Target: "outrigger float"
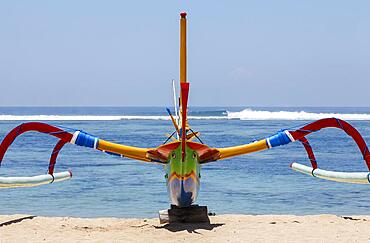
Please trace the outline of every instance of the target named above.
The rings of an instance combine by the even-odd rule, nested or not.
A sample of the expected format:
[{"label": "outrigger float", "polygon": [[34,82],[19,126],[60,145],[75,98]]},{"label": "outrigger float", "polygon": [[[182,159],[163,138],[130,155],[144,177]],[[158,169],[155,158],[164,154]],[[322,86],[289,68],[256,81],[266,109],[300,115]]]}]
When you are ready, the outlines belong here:
[{"label": "outrigger float", "polygon": [[167,111],[176,130],[168,138],[166,142],[155,148],[143,148],[124,145],[111,142],[98,138],[81,130],[67,131],[62,128],[39,122],[30,122],[21,124],[8,133],[0,145],[0,164],[7,150],[17,137],[26,132],[34,131],[50,135],[59,139],[52,152],[48,170],[48,174],[30,177],[0,177],[0,188],[25,187],[32,187],[69,179],[73,176],[70,171],[54,173],[54,169],[57,157],[63,146],[68,143],[99,150],[106,153],[137,160],[165,165],[167,185],[171,204],[180,207],[189,207],[195,202],[200,188],[200,174],[202,165],[220,160],[273,148],[279,146],[298,141],[303,145],[307,153],[311,166],[294,163],[290,165],[293,170],[318,178],[340,182],[363,184],[370,184],[370,172],[338,172],[319,169],[315,156],[307,138],[309,134],[328,127],[341,129],[355,141],[362,155],[368,169],[370,171],[370,154],[366,143],[358,131],[347,122],[336,118],[328,118],[315,121],[296,130],[282,130],[271,136],[264,139],[247,144],[232,147],[218,148],[208,146],[199,139],[199,132],[194,132],[189,125],[187,120],[189,85],[187,80],[186,33],[186,13],[180,13],[180,85],[179,104],[175,101],[175,115],[173,116],[168,108]]}]

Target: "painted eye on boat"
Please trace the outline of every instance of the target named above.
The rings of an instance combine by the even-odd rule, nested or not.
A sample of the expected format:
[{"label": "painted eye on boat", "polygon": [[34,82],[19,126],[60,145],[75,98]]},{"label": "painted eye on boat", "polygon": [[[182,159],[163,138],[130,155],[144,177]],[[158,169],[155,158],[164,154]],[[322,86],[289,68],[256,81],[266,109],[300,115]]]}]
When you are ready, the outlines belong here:
[{"label": "painted eye on boat", "polygon": [[172,155],[173,160],[174,159],[176,158],[176,154],[174,152]]},{"label": "painted eye on boat", "polygon": [[196,153],[193,153],[192,157],[195,159],[197,157]]}]

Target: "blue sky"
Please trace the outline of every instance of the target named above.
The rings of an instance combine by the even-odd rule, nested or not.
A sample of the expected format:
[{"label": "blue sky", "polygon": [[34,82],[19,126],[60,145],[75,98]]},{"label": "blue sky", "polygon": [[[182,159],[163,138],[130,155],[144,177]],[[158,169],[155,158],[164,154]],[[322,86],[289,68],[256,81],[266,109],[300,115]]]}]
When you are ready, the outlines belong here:
[{"label": "blue sky", "polygon": [[191,84],[190,105],[199,106],[370,106],[370,1],[172,1],[9,1],[0,1],[0,81],[1,87],[0,106],[68,106],[72,105],[91,106],[164,106],[172,103],[171,79],[179,77],[179,12],[188,11],[188,78]]}]

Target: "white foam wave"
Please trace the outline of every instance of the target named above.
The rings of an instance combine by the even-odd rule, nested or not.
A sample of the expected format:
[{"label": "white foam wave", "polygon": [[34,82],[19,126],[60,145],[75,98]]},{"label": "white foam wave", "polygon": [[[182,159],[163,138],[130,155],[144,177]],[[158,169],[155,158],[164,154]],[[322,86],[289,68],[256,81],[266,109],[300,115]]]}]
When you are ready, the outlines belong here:
[{"label": "white foam wave", "polygon": [[[233,112],[227,111],[225,115],[221,116],[189,116],[188,119],[193,120],[229,120],[233,119],[238,120],[316,120],[326,118],[334,117],[345,120],[370,120],[370,114],[354,114],[332,113],[316,113],[301,111],[271,111],[259,110],[245,109],[238,112]],[[153,116],[117,115],[0,115],[0,121],[107,121],[130,120],[170,120],[170,116]]]},{"label": "white foam wave", "polygon": [[249,109],[244,109],[243,111],[237,112],[227,112],[227,119],[254,120],[316,120],[325,118],[329,118],[333,117],[345,120],[370,120],[370,114],[353,114],[331,113],[316,113],[301,111],[296,112],[292,111],[261,111]]}]

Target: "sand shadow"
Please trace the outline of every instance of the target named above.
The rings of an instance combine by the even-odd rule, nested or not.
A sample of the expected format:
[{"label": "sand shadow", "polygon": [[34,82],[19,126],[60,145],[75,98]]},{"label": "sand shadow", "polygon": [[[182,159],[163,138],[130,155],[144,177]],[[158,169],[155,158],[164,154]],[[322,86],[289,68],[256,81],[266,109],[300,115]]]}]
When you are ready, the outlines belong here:
[{"label": "sand shadow", "polygon": [[346,216],[342,216],[340,217],[346,220],[361,221],[359,220],[368,221],[366,219],[352,218],[354,217]]},{"label": "sand shadow", "polygon": [[223,226],[225,224],[223,223],[216,224],[206,223],[171,223],[161,226],[155,226],[156,229],[164,229],[168,230],[172,232],[177,232],[186,230],[187,231],[190,233],[193,233],[200,234],[200,233],[196,231],[200,229],[208,230],[212,230],[217,227]]},{"label": "sand shadow", "polygon": [[11,220],[1,223],[0,222],[0,227],[7,226],[13,224],[18,223],[24,220],[28,219],[32,219],[38,216],[27,216],[25,217],[24,217],[16,219]]}]

